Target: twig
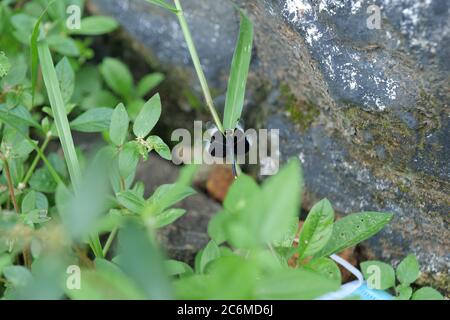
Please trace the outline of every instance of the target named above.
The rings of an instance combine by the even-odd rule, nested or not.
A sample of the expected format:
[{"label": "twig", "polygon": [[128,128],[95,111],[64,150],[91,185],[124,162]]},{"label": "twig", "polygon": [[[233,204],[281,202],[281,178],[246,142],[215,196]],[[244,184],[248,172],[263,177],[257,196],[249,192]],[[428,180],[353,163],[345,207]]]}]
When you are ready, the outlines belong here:
[{"label": "twig", "polygon": [[11,178],[9,165],[7,159],[3,154],[4,153],[0,153],[0,158],[3,162],[3,165],[5,173],[7,179],[9,194],[15,210],[18,214],[20,213],[19,209],[15,196],[14,190],[14,186]]}]

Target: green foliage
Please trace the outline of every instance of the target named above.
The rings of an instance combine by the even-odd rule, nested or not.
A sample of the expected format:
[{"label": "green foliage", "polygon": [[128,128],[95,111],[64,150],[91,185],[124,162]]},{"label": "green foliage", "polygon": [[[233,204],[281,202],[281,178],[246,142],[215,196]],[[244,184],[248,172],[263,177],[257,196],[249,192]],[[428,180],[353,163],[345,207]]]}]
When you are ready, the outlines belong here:
[{"label": "green foliage", "polygon": [[380,261],[368,261],[361,263],[361,269],[369,285],[376,289],[384,290],[393,289],[397,300],[440,300],[444,299],[440,293],[431,287],[424,287],[414,290],[412,285],[418,278],[420,274],[420,267],[416,257],[412,254],[410,254],[399,263],[396,270],[388,264]]}]

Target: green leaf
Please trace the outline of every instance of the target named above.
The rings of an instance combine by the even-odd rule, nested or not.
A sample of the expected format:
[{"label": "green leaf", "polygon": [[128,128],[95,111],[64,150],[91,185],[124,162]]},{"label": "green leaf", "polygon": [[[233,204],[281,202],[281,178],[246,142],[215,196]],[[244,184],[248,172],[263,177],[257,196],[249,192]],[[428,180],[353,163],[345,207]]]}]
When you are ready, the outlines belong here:
[{"label": "green leaf", "polygon": [[411,287],[410,286],[406,286],[400,285],[396,287],[397,297],[396,295],[396,300],[408,300],[411,298],[413,291]]},{"label": "green leaf", "polygon": [[253,25],[247,16],[240,10],[241,20],[239,36],[232,62],[226,97],[223,123],[225,129],[230,129],[234,130],[241,116],[245,95],[245,88],[252,54],[253,32]]},{"label": "green leaf", "polygon": [[128,133],[129,119],[128,114],[123,104],[121,102],[115,109],[113,113],[111,118],[111,122],[109,130],[109,135],[112,142],[117,146],[121,146],[125,141]]},{"label": "green leaf", "polygon": [[161,7],[174,13],[178,13],[178,11],[174,6],[170,5],[166,2],[163,0],[145,0],[150,3]]},{"label": "green leaf", "polygon": [[117,21],[112,18],[104,16],[92,16],[81,19],[81,28],[79,29],[70,30],[71,34],[82,35],[87,35],[92,36],[105,34],[113,31],[119,27]]},{"label": "green leaf", "polygon": [[315,256],[317,257],[328,256],[334,253],[340,252],[346,248],[351,247],[369,238],[379,232],[392,218],[393,214],[389,213],[369,212],[364,212],[360,213],[356,213],[348,215],[343,218],[336,221],[333,226],[333,232],[326,246],[319,252]]},{"label": "green leaf", "polygon": [[82,132],[101,132],[109,129],[111,118],[113,111],[112,109],[103,107],[101,108],[96,108],[90,109],[79,116],[70,123],[71,129]]},{"label": "green leaf", "polygon": [[64,103],[60,89],[58,80],[52,59],[50,51],[46,43],[44,42],[38,44],[38,50],[44,82],[46,87],[59,137],[60,139],[70,176],[76,190],[77,190],[81,182],[81,172],[72,137]]},{"label": "green leaf", "polygon": [[41,209],[45,210],[48,209],[48,201],[45,195],[39,192],[35,192],[34,190],[30,190],[25,196],[22,200],[21,207],[21,212],[24,213],[28,212],[34,209]]},{"label": "green leaf", "polygon": [[63,36],[59,35],[53,35],[46,38],[47,43],[50,48],[51,49],[62,55],[68,56],[71,57],[76,57],[80,55],[80,52],[78,47],[76,43],[73,39]]},{"label": "green leaf", "polygon": [[158,121],[160,117],[161,113],[161,102],[159,94],[155,94],[152,98],[147,101],[142,108],[135,121],[133,127],[133,131],[136,137],[143,138],[147,136],[154,127]]},{"label": "green leaf", "polygon": [[110,91],[104,90],[100,90],[92,93],[85,97],[81,102],[81,107],[86,110],[98,107],[105,107],[112,108],[118,104],[119,102],[118,98],[111,93]]},{"label": "green leaf", "polygon": [[3,269],[3,273],[6,279],[16,288],[21,287],[25,287],[31,280],[32,282],[32,275],[28,269],[22,266],[8,266]]},{"label": "green leaf", "polygon": [[120,256],[119,265],[126,275],[128,275],[145,294],[146,298],[151,300],[172,299],[172,287],[164,267],[164,261],[163,257],[156,248],[148,236],[146,230],[136,225],[130,223],[119,231],[119,244],[118,255]]},{"label": "green leaf", "polygon": [[366,261],[361,263],[360,267],[363,274],[370,288],[380,290],[385,290],[391,288],[395,286],[395,272],[393,268],[388,264],[378,261]]},{"label": "green leaf", "polygon": [[205,273],[206,268],[209,263],[217,259],[221,256],[220,250],[217,244],[216,244],[212,239],[202,251],[201,250],[199,261],[199,268],[198,273]]},{"label": "green leaf", "polygon": [[123,147],[119,154],[118,162],[119,166],[119,171],[122,178],[127,178],[131,173],[135,172],[137,166],[139,161],[138,145],[135,141],[131,141],[126,143]]},{"label": "green leaf", "polygon": [[5,253],[1,253],[3,254],[0,254],[0,277],[3,273],[4,268],[10,266],[13,262],[13,260],[10,254]]},{"label": "green leaf", "polygon": [[164,262],[168,275],[173,276],[177,275],[186,276],[193,275],[193,271],[191,267],[187,264],[181,261],[173,260],[168,260]]},{"label": "green leaf", "polygon": [[32,89],[31,87],[32,93],[32,105],[34,105],[36,88],[37,83],[38,71],[38,65],[39,59],[38,52],[37,43],[40,33],[40,26],[47,9],[46,8],[42,14],[41,14],[36,23],[33,30],[30,42],[31,54],[31,73]]},{"label": "green leaf", "polygon": [[68,103],[72,97],[74,92],[75,84],[75,74],[67,58],[65,57],[56,65],[56,71],[64,103]]},{"label": "green leaf", "polygon": [[136,214],[140,214],[143,210],[145,205],[145,200],[139,195],[132,191],[123,191],[125,192],[121,192],[116,195],[118,202],[123,206],[132,212]]},{"label": "green leaf", "polygon": [[187,197],[192,195],[197,192],[190,187],[182,185],[176,183],[174,184],[166,184],[159,186],[148,200],[145,210],[145,215],[156,215],[164,211],[171,206],[177,203]]},{"label": "green leaf", "polygon": [[53,180],[51,175],[48,169],[44,167],[45,168],[40,168],[35,171],[32,176],[29,182],[31,188],[37,191],[48,193],[50,193],[55,192],[57,185],[55,181]]},{"label": "green leaf", "polygon": [[171,160],[172,158],[171,152],[169,148],[160,137],[153,135],[148,137],[146,141],[152,149],[156,151],[161,157],[167,160]]},{"label": "green leaf", "polygon": [[408,285],[414,283],[417,279],[419,277],[420,271],[420,267],[418,262],[417,259],[414,254],[410,254],[402,261],[401,261],[396,270],[397,279],[404,285]]},{"label": "green leaf", "polygon": [[322,257],[318,259],[314,259],[307,263],[303,268],[308,269],[318,273],[332,280],[337,282],[339,285],[341,282],[341,273],[339,268],[334,261],[329,258],[325,257]]},{"label": "green leaf", "polygon": [[302,179],[300,168],[298,160],[294,159],[287,164],[277,175],[271,177],[264,182],[262,189],[257,192],[248,200],[248,204],[240,210],[231,215],[226,224],[225,228],[227,236],[227,240],[234,246],[238,248],[250,248],[284,240],[287,234],[291,229],[293,220],[297,217],[300,203]]},{"label": "green leaf", "polygon": [[265,277],[261,280],[256,289],[256,299],[267,300],[289,299],[302,300],[307,300],[314,299],[326,293],[334,291],[339,288],[339,284],[335,281],[311,271],[299,269],[285,269],[276,274]]},{"label": "green leaf", "polygon": [[183,209],[179,209],[171,208],[155,216],[151,216],[151,217],[147,219],[146,224],[147,225],[152,227],[156,229],[164,227],[172,223],[182,216],[187,212]]},{"label": "green leaf", "polygon": [[224,229],[224,226],[227,220],[227,213],[222,211],[223,212],[216,213],[211,219],[208,224],[208,234],[211,239],[215,241],[219,245],[226,241],[226,233]]},{"label": "green leaf", "polygon": [[259,191],[259,187],[257,183],[250,177],[246,175],[242,174],[233,182],[230,188],[224,201],[224,207],[227,211],[232,212],[239,211],[248,206],[249,199]]},{"label": "green leaf", "polygon": [[142,98],[150,91],[160,84],[164,79],[164,75],[161,73],[153,73],[146,76],[138,82],[137,91],[138,96]]},{"label": "green leaf", "polygon": [[11,65],[7,56],[5,55],[3,51],[0,51],[0,78],[6,76],[11,68]]},{"label": "green leaf", "polygon": [[114,92],[118,94],[123,98],[127,100],[130,98],[132,92],[133,86],[133,79],[130,71],[127,66],[120,61],[116,59],[112,58],[105,58],[100,66],[100,71],[104,79],[107,84]]},{"label": "green leaf", "polygon": [[40,127],[38,123],[34,120],[27,108],[22,105],[19,105],[15,107],[10,109],[4,104],[0,104],[0,119],[6,123],[12,126],[11,122],[17,124],[21,124],[38,128]]},{"label": "green leaf", "polygon": [[81,275],[81,284],[80,289],[66,289],[66,293],[71,299],[78,300],[141,300],[145,298],[143,294],[132,281],[128,278],[120,271],[114,271],[110,270],[82,270]]},{"label": "green leaf", "polygon": [[436,290],[430,287],[425,287],[418,289],[412,296],[412,300],[444,300],[444,299],[443,295]]},{"label": "green leaf", "polygon": [[330,203],[327,199],[323,199],[312,207],[304,223],[299,236],[299,242],[298,249],[299,257],[302,258],[313,255],[321,250],[326,245],[330,238],[333,230],[334,212]]}]

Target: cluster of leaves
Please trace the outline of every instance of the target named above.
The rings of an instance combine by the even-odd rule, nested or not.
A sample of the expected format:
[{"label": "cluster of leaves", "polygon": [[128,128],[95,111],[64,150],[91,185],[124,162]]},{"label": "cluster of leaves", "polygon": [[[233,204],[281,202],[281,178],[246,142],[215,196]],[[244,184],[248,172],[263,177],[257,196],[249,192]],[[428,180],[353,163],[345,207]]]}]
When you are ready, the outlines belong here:
[{"label": "cluster of leaves", "polygon": [[[400,262],[395,270],[392,266],[380,261],[366,261],[361,264],[361,269],[370,287],[372,278],[375,276],[379,278],[379,283],[375,283],[379,287],[374,289],[386,290],[393,289],[397,300],[442,300],[443,296],[436,290],[430,287],[423,287],[414,291],[412,286],[419,277],[420,273],[420,267],[416,257],[412,254],[410,254]],[[374,272],[374,267],[380,272]]]}]

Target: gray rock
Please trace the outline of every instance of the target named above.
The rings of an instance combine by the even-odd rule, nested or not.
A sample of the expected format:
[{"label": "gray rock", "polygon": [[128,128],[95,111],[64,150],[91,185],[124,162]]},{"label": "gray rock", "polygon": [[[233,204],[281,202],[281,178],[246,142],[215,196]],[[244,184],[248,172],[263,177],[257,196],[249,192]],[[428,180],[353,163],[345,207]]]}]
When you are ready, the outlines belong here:
[{"label": "gray rock", "polygon": [[[352,0],[262,0],[258,1],[240,0],[236,3],[248,12],[255,25],[255,46],[246,105],[247,126],[281,129],[281,158],[299,157],[303,163],[308,199],[316,200],[326,196],[333,202],[336,210],[345,213],[366,210],[392,211],[396,217],[385,230],[366,244],[369,255],[396,262],[411,252],[418,256],[422,264],[423,280],[449,291],[450,249],[449,213],[450,209],[450,150],[449,91],[450,47],[450,3],[445,0],[382,0],[374,1]],[[93,0],[98,10],[116,16],[131,36],[143,44],[165,70],[182,70],[179,78],[187,88],[199,88],[175,17],[140,0]],[[184,0],[183,4],[208,78],[219,95],[225,93],[227,75],[238,30],[238,18],[230,2]],[[368,29],[367,20],[373,12],[366,12],[371,4],[377,5],[381,14],[381,29]]]}]

